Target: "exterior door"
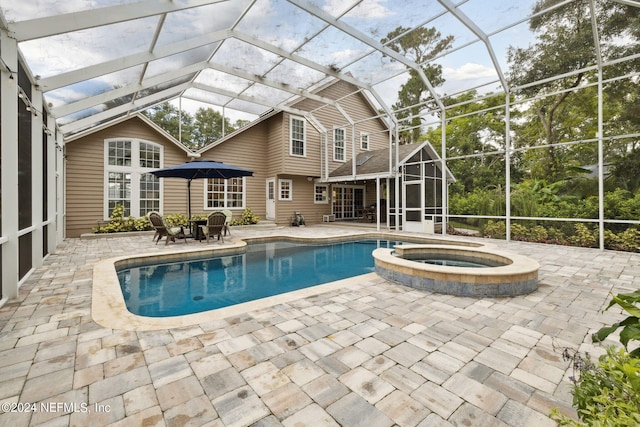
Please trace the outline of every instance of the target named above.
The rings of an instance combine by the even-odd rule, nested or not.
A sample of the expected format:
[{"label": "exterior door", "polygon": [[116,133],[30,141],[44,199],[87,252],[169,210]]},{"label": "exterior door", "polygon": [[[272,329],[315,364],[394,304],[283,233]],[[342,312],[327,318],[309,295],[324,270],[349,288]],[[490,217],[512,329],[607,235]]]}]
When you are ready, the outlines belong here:
[{"label": "exterior door", "polygon": [[403,208],[404,216],[403,230],[411,232],[425,232],[422,221],[423,215],[423,181],[409,181],[404,183],[403,188],[404,195],[403,200],[404,204]]},{"label": "exterior door", "polygon": [[334,185],[332,201],[333,204],[332,211],[336,219],[340,220],[345,219],[353,219],[358,218],[358,213],[362,211],[365,195],[365,189],[361,186],[344,186]]},{"label": "exterior door", "polygon": [[275,179],[266,179],[266,220],[276,220],[275,194]]}]

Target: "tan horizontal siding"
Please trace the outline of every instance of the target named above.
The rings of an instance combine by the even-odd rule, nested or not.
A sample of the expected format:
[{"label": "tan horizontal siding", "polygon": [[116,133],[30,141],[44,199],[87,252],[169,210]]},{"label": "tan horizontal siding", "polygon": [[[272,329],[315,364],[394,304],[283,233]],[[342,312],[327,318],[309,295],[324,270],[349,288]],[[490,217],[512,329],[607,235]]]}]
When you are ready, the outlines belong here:
[{"label": "tan horizontal siding", "polygon": [[[346,82],[337,82],[320,91],[319,95],[331,99],[336,99],[352,120],[356,122],[355,131],[341,112],[337,108],[307,99],[295,104],[296,108],[308,111],[313,110],[313,115],[328,131],[327,155],[329,172],[346,163],[350,163],[353,156],[355,144],[355,154],[362,152],[360,145],[360,136],[363,132],[369,134],[369,151],[388,147],[389,141],[388,132],[383,122],[379,119],[368,119],[378,114],[362,93],[358,92],[356,87]],[[307,144],[310,154],[306,160],[306,166],[298,159],[288,156],[285,172],[299,174],[305,170],[320,170],[320,164],[324,163],[324,149],[320,148],[320,136],[311,126],[307,126],[308,136]],[[334,135],[333,130],[337,127],[344,128],[345,142],[345,161],[334,161]],[[288,119],[284,119],[286,139],[285,143],[288,148],[289,140]]]},{"label": "tan horizontal siding", "polygon": [[[290,225],[294,212],[299,211],[304,216],[306,224],[312,224],[322,222],[322,216],[331,212],[331,204],[314,204],[314,193],[315,185],[313,181],[308,181],[306,177],[286,175],[280,175],[277,179],[291,179],[293,183],[292,193],[294,198],[290,201],[279,200],[276,196],[276,212],[277,224],[284,226]],[[276,179],[276,191],[278,188],[278,183]]]},{"label": "tan horizontal siding", "polygon": [[[202,153],[202,158],[219,161],[252,170],[254,175],[246,178],[245,199],[245,207],[250,209],[261,219],[265,219],[266,213],[265,180],[269,177],[268,171],[269,167],[268,160],[271,155],[267,150],[270,135],[274,134],[278,135],[279,120],[272,118],[248,129],[231,140],[213,147],[209,150]],[[200,182],[194,181],[192,185],[192,195],[198,194],[192,200],[194,209],[203,209],[205,201],[204,188],[204,181]],[[231,209],[235,217],[240,217],[244,209]],[[281,117],[280,114],[274,117]]]},{"label": "tan horizontal siding", "polygon": [[[71,237],[77,237],[81,234],[91,232],[98,222],[105,220],[104,205],[105,189],[104,152],[104,140],[109,139],[138,139],[153,142],[163,145],[164,166],[179,164],[188,160],[186,153],[139,118],[134,117],[126,121],[71,142],[66,145],[66,236]],[[184,182],[170,183],[164,183],[164,211],[169,213],[178,212],[186,212],[186,199],[183,195],[186,191],[186,181],[180,180]]]}]

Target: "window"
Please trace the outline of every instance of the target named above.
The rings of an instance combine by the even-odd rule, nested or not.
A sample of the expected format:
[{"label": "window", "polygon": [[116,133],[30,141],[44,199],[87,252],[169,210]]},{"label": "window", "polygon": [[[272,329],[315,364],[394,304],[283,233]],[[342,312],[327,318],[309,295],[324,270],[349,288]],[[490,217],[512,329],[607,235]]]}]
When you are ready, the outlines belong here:
[{"label": "window", "polygon": [[345,161],[345,133],[344,129],[336,128],[334,131],[334,161]]},{"label": "window", "polygon": [[140,168],[153,168],[155,169],[160,168],[160,152],[159,147],[145,142],[140,142]]},{"label": "window", "polygon": [[162,166],[162,146],[154,143],[133,139],[116,139],[105,141],[105,208],[104,217],[108,218],[115,205],[124,205],[124,216],[142,217],[152,211],[157,211],[161,210],[160,201],[161,185],[160,180],[149,172]]},{"label": "window", "polygon": [[225,209],[244,208],[245,204],[245,178],[235,178],[227,179],[215,178],[207,180],[206,193],[206,209]]},{"label": "window", "polygon": [[369,135],[365,133],[361,133],[360,136],[360,146],[362,150],[369,150]]},{"label": "window", "polygon": [[303,157],[306,156],[305,137],[305,123],[304,119],[295,117],[291,117],[290,122],[290,154],[294,156],[299,156]]},{"label": "window", "polygon": [[115,172],[109,172],[108,177],[108,212],[110,213],[116,205],[124,205],[124,217],[131,215],[131,173]]},{"label": "window", "polygon": [[292,200],[292,180],[288,179],[280,179],[279,182],[279,200]]},{"label": "window", "polygon": [[131,147],[132,141],[126,140],[118,140],[116,141],[110,141],[108,151],[108,165],[125,166],[131,166]]},{"label": "window", "polygon": [[160,210],[160,182],[157,177],[149,173],[143,173],[140,177],[140,217],[151,212]]},{"label": "window", "polygon": [[314,196],[315,194],[314,201],[317,204],[327,204],[328,202],[328,186],[326,185],[315,185]]}]

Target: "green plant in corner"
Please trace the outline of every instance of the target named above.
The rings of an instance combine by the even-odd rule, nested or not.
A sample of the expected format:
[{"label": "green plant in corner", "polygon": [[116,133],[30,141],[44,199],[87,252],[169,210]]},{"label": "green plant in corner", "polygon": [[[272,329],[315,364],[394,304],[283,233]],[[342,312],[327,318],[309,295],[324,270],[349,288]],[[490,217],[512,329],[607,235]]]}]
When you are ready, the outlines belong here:
[{"label": "green plant in corner", "polygon": [[[640,303],[640,290],[630,293],[623,293],[616,295],[612,295],[612,299],[609,304],[604,310],[606,311],[614,305],[618,305],[630,315],[627,318],[610,326],[604,327],[597,331],[591,339],[595,342],[603,342],[608,336],[622,326],[620,334],[620,341],[627,351],[629,351],[629,341],[640,341],[640,306],[637,305]],[[633,357],[640,358],[640,346],[629,352]]]},{"label": "green plant in corner", "polygon": [[630,427],[640,425],[640,359],[633,357],[623,349],[612,346],[607,348],[607,353],[601,356],[595,364],[587,353],[583,358],[578,352],[571,354],[567,348],[563,353],[563,358],[571,360],[574,374],[570,379],[574,385],[572,392],[573,396],[573,405],[576,409],[580,422],[560,413],[555,407],[549,416],[559,424],[564,426],[581,427],[591,426]]}]

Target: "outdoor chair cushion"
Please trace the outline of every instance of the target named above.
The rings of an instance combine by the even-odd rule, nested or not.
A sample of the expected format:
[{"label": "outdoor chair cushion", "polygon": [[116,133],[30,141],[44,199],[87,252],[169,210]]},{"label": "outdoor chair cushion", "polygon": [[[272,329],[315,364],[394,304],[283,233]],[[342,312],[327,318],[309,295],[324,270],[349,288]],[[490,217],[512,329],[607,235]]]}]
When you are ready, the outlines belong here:
[{"label": "outdoor chair cushion", "polygon": [[162,217],[159,213],[155,212],[151,212],[147,215],[154,228],[156,232],[154,236],[154,240],[156,241],[156,245],[160,241],[162,237],[166,237],[165,246],[170,240],[174,242],[176,238],[184,239],[186,244],[187,242],[183,227],[181,226],[168,226],[164,221]]}]

